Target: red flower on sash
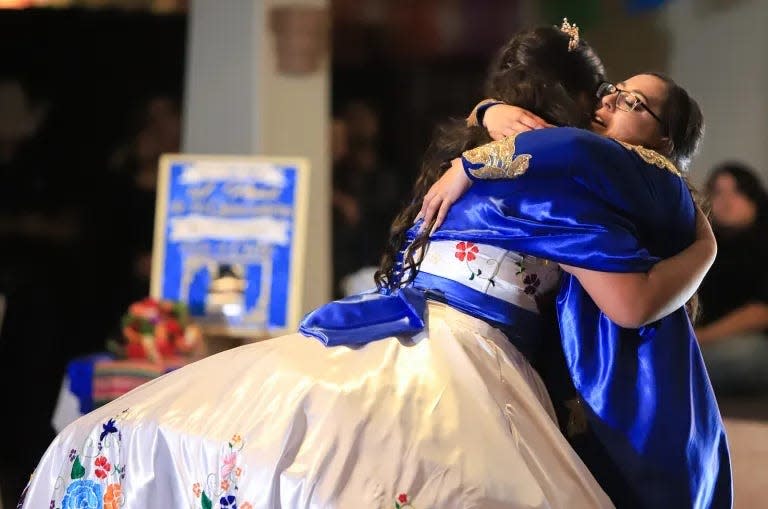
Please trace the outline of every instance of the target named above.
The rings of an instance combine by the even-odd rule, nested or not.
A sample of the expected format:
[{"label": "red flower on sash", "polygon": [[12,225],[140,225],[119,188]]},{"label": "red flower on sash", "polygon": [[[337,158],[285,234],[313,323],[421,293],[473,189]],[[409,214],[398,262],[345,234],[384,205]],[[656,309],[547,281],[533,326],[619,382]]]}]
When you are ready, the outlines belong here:
[{"label": "red flower on sash", "polygon": [[474,243],[462,241],[456,244],[456,248],[457,250],[455,254],[456,258],[461,261],[472,261],[476,259],[476,255],[479,253],[479,249]]}]

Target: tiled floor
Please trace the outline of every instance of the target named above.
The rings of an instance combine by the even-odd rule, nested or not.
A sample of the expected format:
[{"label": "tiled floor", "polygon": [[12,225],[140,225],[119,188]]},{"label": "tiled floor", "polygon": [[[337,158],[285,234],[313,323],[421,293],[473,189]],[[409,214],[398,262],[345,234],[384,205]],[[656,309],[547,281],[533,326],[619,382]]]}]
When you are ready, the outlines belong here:
[{"label": "tiled floor", "polygon": [[736,418],[726,418],[725,422],[731,453],[734,487],[734,509],[751,509],[768,508],[768,499],[765,492],[766,477],[768,477],[768,422]]}]

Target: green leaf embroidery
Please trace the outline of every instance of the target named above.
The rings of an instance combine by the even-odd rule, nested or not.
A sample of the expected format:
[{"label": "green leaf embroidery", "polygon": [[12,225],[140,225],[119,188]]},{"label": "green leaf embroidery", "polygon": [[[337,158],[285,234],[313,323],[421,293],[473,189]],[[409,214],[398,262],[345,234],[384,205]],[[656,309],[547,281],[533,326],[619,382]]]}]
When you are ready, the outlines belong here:
[{"label": "green leaf embroidery", "polygon": [[479,268],[477,271],[477,275],[479,276],[483,273],[482,272]]},{"label": "green leaf embroidery", "polygon": [[211,500],[204,491],[203,491],[201,499],[203,509],[212,509],[212,502]]},{"label": "green leaf embroidery", "polygon": [[85,476],[85,469],[81,463],[78,455],[73,464],[71,471],[71,480],[80,479]]},{"label": "green leaf embroidery", "polygon": [[469,278],[469,280],[473,280],[475,277],[475,273],[473,272]]}]

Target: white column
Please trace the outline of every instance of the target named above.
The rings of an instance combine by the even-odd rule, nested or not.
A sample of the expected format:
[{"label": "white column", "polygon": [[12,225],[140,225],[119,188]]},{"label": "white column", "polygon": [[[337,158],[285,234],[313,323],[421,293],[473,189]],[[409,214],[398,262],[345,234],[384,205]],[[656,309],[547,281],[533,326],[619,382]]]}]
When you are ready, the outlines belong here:
[{"label": "white column", "polygon": [[[320,71],[307,75],[297,76],[287,76],[277,72],[274,36],[266,29],[262,34],[260,67],[262,71],[260,82],[262,105],[259,128],[261,150],[272,155],[300,155],[308,158],[311,166],[310,183],[309,213],[304,295],[304,309],[308,311],[328,301],[331,296],[331,183],[329,130],[330,126],[330,74],[329,55],[327,51]],[[319,7],[328,7],[330,2],[326,0],[264,0],[266,14],[270,8],[282,5],[305,5]]]},{"label": "white column", "polygon": [[185,78],[183,148],[185,152],[220,154],[255,154],[260,151],[259,112],[264,101],[260,87],[261,61],[265,16],[262,0],[228,0],[224,2],[213,2],[209,0],[192,0],[189,11],[186,74]]},{"label": "white column", "polygon": [[330,113],[329,64],[327,52],[320,69],[308,74],[289,76],[278,73],[276,63],[274,35],[270,26],[270,10],[279,5],[307,5],[327,8],[328,0],[191,0],[190,8],[184,106],[183,151],[188,153],[287,156],[302,156],[310,161],[309,231],[307,244],[303,307],[307,311],[327,301],[330,296],[330,200],[329,137],[328,130]]}]

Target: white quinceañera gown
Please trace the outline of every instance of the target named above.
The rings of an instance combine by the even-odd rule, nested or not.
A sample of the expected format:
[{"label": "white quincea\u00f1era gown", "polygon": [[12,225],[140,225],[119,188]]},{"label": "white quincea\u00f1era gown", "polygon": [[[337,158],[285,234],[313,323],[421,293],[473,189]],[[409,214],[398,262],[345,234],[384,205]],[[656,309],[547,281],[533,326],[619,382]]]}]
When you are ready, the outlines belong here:
[{"label": "white quincea\u00f1era gown", "polygon": [[[82,417],[63,430],[48,449],[31,478],[22,507],[27,509],[252,508],[565,508],[572,509],[613,507],[610,501],[559,431],[550,400],[541,380],[526,359],[497,328],[445,304],[428,301],[425,330],[415,335],[377,340],[360,347],[330,347],[298,333],[236,348],[207,358],[163,376]],[[431,246],[421,270],[458,281],[535,311],[530,274],[538,279],[537,293],[556,285],[558,267],[531,259],[523,278],[519,271],[523,257],[510,252],[494,253],[494,284],[465,278],[468,258],[458,261],[448,246]],[[481,261],[488,246],[479,246],[470,259]]]}]

